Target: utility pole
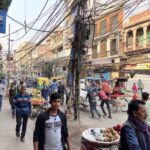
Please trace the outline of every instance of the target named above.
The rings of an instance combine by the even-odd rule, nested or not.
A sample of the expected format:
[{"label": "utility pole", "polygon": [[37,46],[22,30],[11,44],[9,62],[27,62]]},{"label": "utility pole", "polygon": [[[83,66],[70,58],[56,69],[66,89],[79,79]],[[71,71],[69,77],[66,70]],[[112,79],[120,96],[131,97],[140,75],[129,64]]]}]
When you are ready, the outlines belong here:
[{"label": "utility pole", "polygon": [[7,70],[8,68],[7,72],[8,70],[8,85],[9,87],[10,74],[9,68],[10,64],[10,59],[11,55],[9,54],[11,54],[10,45],[10,23],[9,26],[9,30],[8,28],[9,32],[8,43],[8,52],[7,56],[8,66]]},{"label": "utility pole", "polygon": [[80,81],[81,63],[81,59],[84,47],[85,39],[86,27],[84,23],[85,11],[85,7],[87,3],[87,0],[79,0],[73,2],[78,4],[77,5],[74,13],[76,13],[76,15],[74,19],[74,38],[72,43],[72,47],[70,57],[68,76],[68,82],[71,88],[71,93],[73,100],[74,118],[74,120],[77,120],[79,117],[79,112],[80,94],[80,86],[79,81]]}]

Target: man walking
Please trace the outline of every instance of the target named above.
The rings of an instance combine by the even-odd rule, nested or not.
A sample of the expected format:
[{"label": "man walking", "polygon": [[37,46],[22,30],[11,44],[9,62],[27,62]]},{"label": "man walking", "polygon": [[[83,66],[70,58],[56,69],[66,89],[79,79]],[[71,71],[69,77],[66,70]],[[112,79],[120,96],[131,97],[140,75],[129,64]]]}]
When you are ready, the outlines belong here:
[{"label": "man walking", "polygon": [[101,117],[101,116],[98,110],[97,111],[97,106],[96,95],[93,89],[89,89],[87,94],[86,99],[88,98],[90,106],[90,109],[92,117],[93,119],[95,117],[94,114],[95,111],[99,118]]},{"label": "man walking", "polygon": [[12,112],[12,117],[14,118],[15,113],[14,108],[14,104],[13,100],[14,98],[17,94],[17,89],[14,85],[14,83],[11,83],[11,86],[9,90],[9,100]]},{"label": "man walking", "polygon": [[137,84],[138,86],[138,91],[140,91],[142,93],[144,86],[144,85],[141,80],[142,79],[139,79]]},{"label": "man walking", "polygon": [[43,99],[44,97],[45,102],[45,106],[48,106],[48,100],[50,91],[48,87],[46,86],[46,82],[43,82],[43,86],[41,90],[41,95]]},{"label": "man walking", "polygon": [[145,92],[143,92],[142,95],[142,99],[145,103],[145,105],[147,113],[146,123],[150,126],[150,104],[149,97],[149,93]]},{"label": "man walking", "polygon": [[64,102],[64,98],[65,88],[63,84],[62,84],[60,80],[58,87],[58,93],[60,94],[62,103],[61,103],[63,106]]},{"label": "man walking", "polygon": [[104,114],[104,118],[107,114],[104,108],[104,104],[106,104],[108,110],[109,116],[107,117],[111,119],[111,114],[109,102],[109,98],[106,94],[104,90],[103,92],[102,88],[98,94],[99,98],[102,100],[101,104],[101,108]]},{"label": "man walking", "polygon": [[14,100],[14,104],[16,111],[16,136],[19,137],[20,137],[20,128],[22,124],[21,140],[21,142],[24,142],[24,138],[26,133],[27,124],[29,115],[30,115],[31,111],[31,106],[30,97],[26,92],[26,88],[27,87],[23,86],[20,88],[20,92],[15,96]]},{"label": "man walking", "polygon": [[2,81],[0,81],[0,110],[1,112],[3,98],[5,90],[5,87],[2,83]]},{"label": "man walking", "polygon": [[61,101],[61,96],[57,93],[53,93],[50,97],[50,101],[51,107],[45,112],[40,114],[37,119],[35,126],[33,141],[34,145],[34,150],[70,150],[70,145],[68,136],[67,121],[64,113],[59,110],[60,105]]}]

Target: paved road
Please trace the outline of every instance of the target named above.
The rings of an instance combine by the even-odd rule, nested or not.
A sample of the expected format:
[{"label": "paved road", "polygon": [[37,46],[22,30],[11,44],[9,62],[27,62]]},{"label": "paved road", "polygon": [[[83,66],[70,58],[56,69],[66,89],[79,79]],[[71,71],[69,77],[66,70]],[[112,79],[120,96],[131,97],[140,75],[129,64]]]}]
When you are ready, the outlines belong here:
[{"label": "paved road", "polygon": [[26,142],[21,144],[20,139],[18,139],[15,135],[15,119],[12,119],[11,117],[11,113],[9,104],[6,98],[3,104],[3,108],[1,112],[0,113],[0,149],[3,150],[32,150],[32,138],[34,123],[34,121],[30,120],[29,121],[27,133],[26,138]]},{"label": "paved road", "polygon": [[[29,119],[28,126],[25,143],[21,143],[19,139],[15,137],[15,120],[11,118],[11,114],[9,104],[7,99],[6,98],[3,104],[3,109],[0,113],[0,150],[32,150],[32,138],[35,121],[36,120],[33,120]],[[126,113],[123,113],[119,111],[115,114],[112,115],[113,119],[103,118],[99,119],[99,118],[92,119],[90,115],[90,113],[88,109],[81,109],[81,114],[80,112],[81,119],[80,117],[80,122],[69,121],[71,145],[72,145],[72,150],[79,150],[80,148],[80,144],[81,134],[84,129],[92,127],[110,127],[114,125],[119,123],[123,123],[126,119],[127,116]]]}]

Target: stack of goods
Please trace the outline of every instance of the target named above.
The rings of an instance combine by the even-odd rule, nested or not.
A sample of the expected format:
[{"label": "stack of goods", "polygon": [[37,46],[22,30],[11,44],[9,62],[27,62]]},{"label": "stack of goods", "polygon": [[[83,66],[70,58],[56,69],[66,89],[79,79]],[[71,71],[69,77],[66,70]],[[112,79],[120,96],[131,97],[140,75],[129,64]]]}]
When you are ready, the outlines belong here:
[{"label": "stack of goods", "polygon": [[116,131],[112,128],[106,128],[104,129],[100,129],[98,134],[96,131],[95,132],[93,128],[91,131],[92,135],[94,135],[96,140],[102,142],[113,142],[119,139],[120,136],[119,135],[117,131]]},{"label": "stack of goods", "polygon": [[37,89],[33,89],[32,94],[32,104],[34,105],[39,104],[43,104],[44,100],[41,96],[41,94],[40,90]]}]

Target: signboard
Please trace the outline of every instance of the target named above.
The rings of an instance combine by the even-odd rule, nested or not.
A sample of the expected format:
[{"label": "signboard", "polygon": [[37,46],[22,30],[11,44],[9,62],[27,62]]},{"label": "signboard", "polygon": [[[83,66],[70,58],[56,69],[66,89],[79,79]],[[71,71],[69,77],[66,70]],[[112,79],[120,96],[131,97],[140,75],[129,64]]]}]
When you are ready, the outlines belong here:
[{"label": "signboard", "polygon": [[112,79],[117,78],[119,77],[119,73],[117,72],[113,72],[112,71],[111,76]]},{"label": "signboard", "polygon": [[150,70],[150,63],[140,63],[142,64],[131,65],[127,65],[125,66],[125,70]]},{"label": "signboard", "polygon": [[0,33],[5,33],[6,31],[6,19],[7,11],[3,10],[0,10]]},{"label": "signboard", "polygon": [[98,65],[111,64],[112,62],[112,58],[100,58],[96,59],[93,59],[92,61],[92,65]]}]

